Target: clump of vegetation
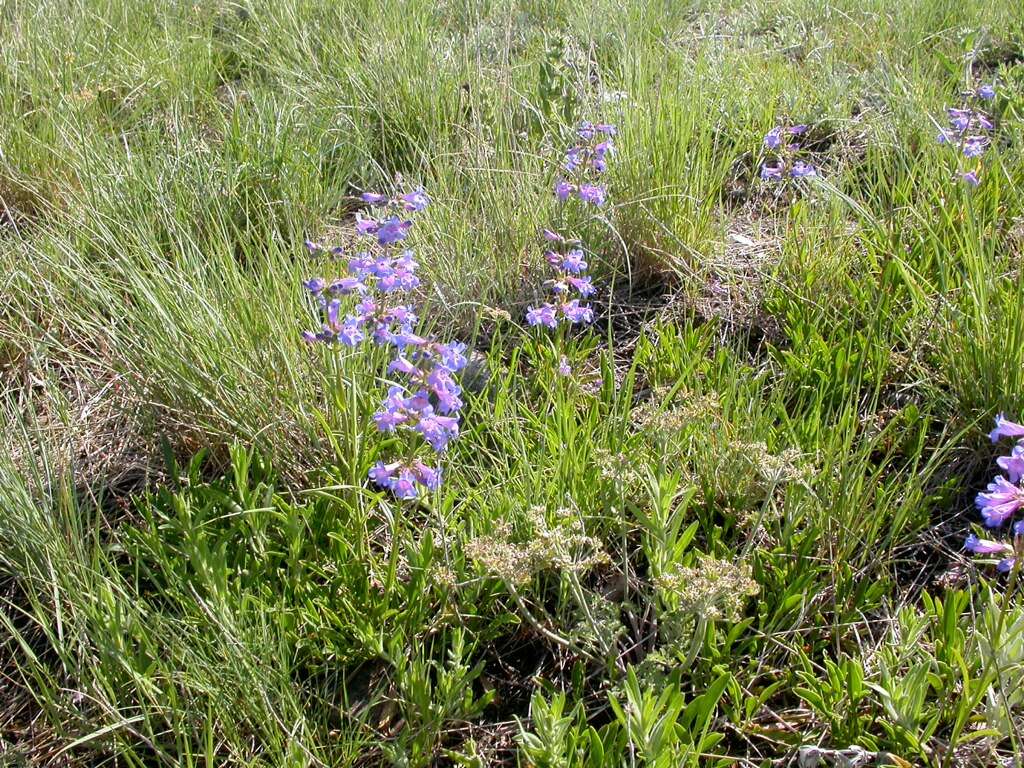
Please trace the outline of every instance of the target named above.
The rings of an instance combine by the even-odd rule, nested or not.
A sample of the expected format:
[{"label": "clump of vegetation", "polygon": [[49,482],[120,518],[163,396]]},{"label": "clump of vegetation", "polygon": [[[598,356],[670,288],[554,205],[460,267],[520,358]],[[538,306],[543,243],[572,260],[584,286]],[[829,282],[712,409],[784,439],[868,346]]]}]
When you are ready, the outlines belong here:
[{"label": "clump of vegetation", "polygon": [[[625,2],[157,2],[80,0],[73,8],[15,4],[5,10],[0,40],[0,254],[5,276],[0,330],[0,765],[434,766],[991,765],[1024,760],[1024,608],[1019,587],[1024,537],[1024,283],[1024,31],[1017,2]],[[1019,443],[996,457],[984,433],[995,416],[991,440]]]}]

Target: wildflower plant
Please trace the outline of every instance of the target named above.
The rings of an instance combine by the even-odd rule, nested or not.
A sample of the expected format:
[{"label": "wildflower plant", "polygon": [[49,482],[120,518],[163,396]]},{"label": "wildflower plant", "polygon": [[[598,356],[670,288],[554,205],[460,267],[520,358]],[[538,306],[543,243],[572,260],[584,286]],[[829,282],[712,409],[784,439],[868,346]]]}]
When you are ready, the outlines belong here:
[{"label": "wildflower plant", "polygon": [[984,103],[993,101],[996,95],[995,86],[987,84],[961,94],[961,104],[957,107],[947,108],[948,127],[940,129],[937,138],[938,142],[951,148],[955,154],[957,165],[956,177],[973,188],[980,184],[982,160],[991,143],[991,135],[994,130],[994,124],[991,116],[982,109]]},{"label": "wildflower plant", "polygon": [[[465,345],[459,342],[443,343],[417,333],[418,317],[408,295],[420,285],[414,253],[403,246],[413,225],[413,216],[427,208],[430,200],[422,188],[394,197],[367,192],[360,197],[373,210],[374,216],[356,215],[356,229],[365,246],[347,261],[347,274],[331,281],[316,276],[303,284],[316,300],[322,318],[321,330],[302,332],[306,341],[356,347],[368,340],[393,349],[395,355],[386,372],[396,378],[373,419],[381,433],[404,433],[413,437],[406,457],[390,462],[378,461],[369,472],[369,479],[402,500],[416,499],[422,491],[437,491],[441,481],[441,468],[421,458],[425,447],[439,456],[458,435],[462,402],[456,376],[466,364]],[[324,252],[324,247],[307,241],[307,247],[314,253]],[[340,258],[344,253],[336,247],[329,252]]]},{"label": "wildflower plant", "polygon": [[995,477],[985,490],[977,495],[976,504],[986,528],[999,529],[1011,523],[1012,541],[983,538],[972,532],[965,541],[965,548],[975,554],[1000,557],[996,567],[1003,572],[1010,571],[1014,566],[1024,544],[1024,519],[1012,520],[1024,507],[1024,431],[1024,425],[1009,421],[1002,413],[995,419],[995,427],[989,435],[994,444],[1005,438],[1012,438],[1018,440],[1010,453],[997,459],[997,464],[1005,474]]},{"label": "wildflower plant", "polygon": [[806,133],[808,126],[803,124],[788,126],[780,125],[773,128],[764,136],[763,145],[768,155],[761,168],[760,174],[761,180],[772,182],[814,177],[818,174],[815,167],[802,158],[799,137]]},{"label": "wildflower plant", "polygon": [[[537,306],[528,306],[525,317],[528,324],[554,330],[564,325],[590,324],[594,320],[594,312],[586,301],[597,292],[587,271],[589,267],[585,251],[580,240],[546,228],[541,231],[545,242],[544,256],[553,274],[545,283],[549,293],[549,299]],[[555,196],[562,204],[576,198],[585,206],[601,207],[606,203],[607,187],[599,181],[607,169],[608,161],[615,151],[613,141],[616,131],[615,125],[585,121],[577,128],[577,142],[567,150],[560,175],[554,189]],[[573,373],[568,358],[564,355],[558,355],[558,373],[565,378]]]}]

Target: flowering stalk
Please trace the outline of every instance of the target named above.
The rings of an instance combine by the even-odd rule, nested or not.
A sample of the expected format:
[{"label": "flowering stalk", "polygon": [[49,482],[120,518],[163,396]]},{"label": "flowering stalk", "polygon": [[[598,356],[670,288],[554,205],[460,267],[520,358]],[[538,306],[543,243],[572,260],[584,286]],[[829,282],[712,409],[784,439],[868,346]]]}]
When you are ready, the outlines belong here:
[{"label": "flowering stalk", "polygon": [[[459,412],[463,405],[455,375],[466,365],[465,345],[456,341],[446,345],[415,332],[418,317],[407,299],[400,298],[420,286],[412,250],[400,249],[414,223],[410,216],[424,210],[430,201],[421,188],[394,198],[366,192],[360,198],[377,212],[372,218],[357,214],[356,230],[369,245],[347,261],[347,274],[330,282],[318,276],[303,283],[317,301],[323,323],[319,332],[303,331],[303,336],[308,342],[338,343],[353,348],[368,340],[395,349],[395,358],[388,368],[388,374],[400,374],[402,382],[391,385],[380,409],[372,417],[379,431],[391,433],[402,431],[417,438],[405,459],[388,463],[380,461],[369,471],[369,479],[382,488],[390,489],[399,499],[415,499],[423,489],[438,490],[442,471],[419,458],[424,445],[440,455],[459,432]],[[342,302],[356,300],[347,314],[342,315]],[[307,241],[307,247],[314,253],[325,251],[323,247]],[[331,249],[332,255],[341,256],[341,249]]]},{"label": "flowering stalk", "polygon": [[[593,310],[585,301],[597,292],[587,271],[588,264],[579,240],[565,236],[551,229],[543,229],[542,233],[545,243],[545,259],[552,270],[552,277],[545,282],[550,298],[538,306],[528,306],[525,319],[529,325],[557,329],[563,322],[569,325],[591,323],[594,317]],[[564,173],[556,183],[554,191],[557,199],[565,204],[574,195],[585,205],[602,206],[606,199],[606,186],[597,183],[607,168],[607,161],[615,151],[612,137],[617,133],[614,125],[600,123],[582,122],[577,131],[578,141],[567,150],[562,168]],[[560,355],[558,370],[565,377],[572,373],[566,355]]]},{"label": "flowering stalk", "polygon": [[[989,528],[1000,528],[1009,522],[1024,506],[1024,489],[1020,486],[1024,477],[1024,426],[1008,420],[1000,413],[995,419],[995,427],[989,436],[993,444],[1006,437],[1018,439],[1017,443],[1008,455],[997,459],[997,465],[1006,473],[996,477],[976,499],[976,505],[980,512],[985,526]],[[1024,547],[1024,520],[1016,520],[1011,527],[1013,543],[1001,540],[982,538],[972,532],[966,539],[965,548],[975,554],[1001,556],[996,568],[1004,572],[1011,570]]]},{"label": "flowering stalk", "polygon": [[815,167],[799,158],[801,146],[792,139],[806,133],[808,126],[801,124],[790,126],[777,126],[768,132],[763,139],[763,145],[769,153],[769,160],[762,165],[760,176],[763,181],[778,181],[813,177],[817,175]]},{"label": "flowering stalk", "polygon": [[938,142],[952,148],[956,152],[958,166],[957,177],[972,187],[976,187],[980,184],[981,160],[991,143],[990,133],[995,129],[992,120],[985,112],[978,108],[982,102],[991,101],[995,98],[995,88],[991,85],[983,85],[973,91],[962,94],[960,107],[948,108],[947,113],[950,127],[941,129],[937,137]]}]

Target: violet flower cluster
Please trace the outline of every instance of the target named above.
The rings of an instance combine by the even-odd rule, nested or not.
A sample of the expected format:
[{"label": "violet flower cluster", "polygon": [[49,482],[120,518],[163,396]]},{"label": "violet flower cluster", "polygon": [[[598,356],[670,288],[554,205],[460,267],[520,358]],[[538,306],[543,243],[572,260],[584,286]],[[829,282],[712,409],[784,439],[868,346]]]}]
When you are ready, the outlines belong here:
[{"label": "violet flower cluster", "polygon": [[983,85],[975,91],[964,94],[961,106],[946,109],[950,127],[941,129],[937,137],[938,142],[954,149],[960,162],[960,158],[967,162],[966,170],[961,167],[957,174],[958,178],[974,188],[980,184],[981,159],[991,144],[991,133],[994,129],[994,125],[989,115],[979,108],[981,102],[994,100],[996,93],[993,85]]},{"label": "violet flower cluster", "polygon": [[[396,355],[387,372],[400,375],[403,382],[391,385],[380,409],[372,417],[381,432],[407,431],[420,438],[407,458],[389,463],[379,461],[369,472],[370,480],[404,500],[416,498],[422,489],[437,490],[441,477],[441,468],[429,465],[418,457],[419,447],[425,444],[439,455],[458,434],[461,389],[454,376],[466,365],[465,345],[458,342],[444,344],[415,333],[418,317],[408,300],[401,297],[420,285],[412,250],[400,249],[414,223],[410,216],[425,209],[430,202],[422,188],[393,198],[374,193],[363,193],[362,200],[376,210],[374,217],[357,214],[356,229],[369,245],[347,261],[347,275],[330,281],[315,276],[304,284],[316,300],[323,320],[320,332],[303,331],[303,337],[310,342],[338,343],[354,348],[368,339],[381,346],[393,347]],[[314,253],[326,250],[321,246],[307,241],[306,246]],[[342,308],[344,302],[354,302],[343,316]],[[342,249],[334,248],[329,253],[341,257]]]},{"label": "violet flower cluster", "polygon": [[[537,307],[529,306],[526,313],[526,320],[529,325],[556,329],[562,321],[568,324],[581,324],[593,322],[594,312],[586,302],[596,291],[590,276],[586,273],[588,266],[585,253],[579,240],[570,238],[550,229],[543,229],[542,233],[545,240],[545,259],[552,269],[554,275],[544,283],[550,292],[550,299]],[[564,203],[575,193],[583,202],[600,206],[606,200],[606,187],[593,182],[606,171],[608,159],[615,152],[611,137],[616,136],[616,126],[609,124],[584,121],[577,130],[579,141],[568,150],[563,167],[572,180],[560,179],[555,188],[556,197]],[[560,359],[559,370],[562,375],[569,375],[571,370],[564,356]]]},{"label": "violet flower cluster", "polygon": [[[994,444],[1003,438],[1013,438],[1017,440],[1009,455],[997,458],[997,464],[1004,473],[996,477],[976,499],[976,503],[986,527],[996,529],[1006,525],[1024,506],[1024,489],[1021,484],[1024,474],[1024,426],[1006,419],[1002,413],[995,419],[995,427],[989,436]],[[1016,520],[1011,527],[1014,543],[1000,540],[983,539],[972,532],[966,539],[965,548],[976,554],[1002,556],[997,568],[1004,573],[1012,568],[1016,560],[1018,548],[1024,544],[1024,520]]]},{"label": "violet flower cluster", "polygon": [[567,151],[563,165],[564,174],[555,184],[555,195],[561,202],[565,202],[574,195],[586,204],[591,204],[599,207],[604,204],[606,196],[606,186],[597,183],[606,169],[608,160],[615,150],[612,138],[617,133],[614,125],[600,123],[596,124],[584,121],[577,130],[578,142]]},{"label": "violet flower cluster", "polygon": [[769,152],[769,158],[762,166],[760,173],[761,180],[776,181],[813,177],[817,175],[816,168],[799,158],[800,144],[793,139],[806,133],[808,126],[802,125],[778,126],[769,131],[763,139],[764,148]]},{"label": "violet flower cluster", "polygon": [[545,259],[554,271],[554,276],[545,282],[552,294],[552,298],[537,307],[529,306],[526,313],[526,321],[531,326],[543,326],[553,329],[562,321],[572,324],[593,322],[593,310],[584,301],[596,292],[589,275],[585,272],[588,267],[584,252],[579,246],[579,241],[569,239],[549,229],[544,229],[543,234],[548,247],[545,253]]}]

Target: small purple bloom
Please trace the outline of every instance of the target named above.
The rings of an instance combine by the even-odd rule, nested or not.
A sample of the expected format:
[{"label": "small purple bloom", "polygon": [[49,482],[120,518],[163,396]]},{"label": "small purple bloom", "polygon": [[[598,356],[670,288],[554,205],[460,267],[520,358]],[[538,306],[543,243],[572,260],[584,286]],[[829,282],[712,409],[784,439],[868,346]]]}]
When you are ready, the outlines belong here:
[{"label": "small purple bloom", "polygon": [[584,252],[580,249],[572,249],[562,257],[562,269],[569,273],[577,275],[586,270],[588,265],[584,258]]},{"label": "small purple bloom", "polygon": [[590,121],[583,121],[578,128],[578,134],[580,138],[586,141],[590,141],[594,137],[595,127]]},{"label": "small purple bloom", "polygon": [[800,135],[806,132],[808,128],[808,126],[804,124],[799,124],[789,128],[788,132],[793,135]]},{"label": "small purple bloom", "polygon": [[435,451],[440,452],[444,451],[450,441],[458,436],[459,424],[457,417],[436,415],[432,413],[430,408],[421,415],[415,428],[431,446]]},{"label": "small purple bloom", "polygon": [[406,193],[401,196],[401,200],[403,201],[405,210],[411,212],[419,212],[424,210],[429,204],[429,198],[421,186],[414,191]]},{"label": "small purple bloom", "polygon": [[375,234],[378,230],[380,225],[375,219],[362,217],[362,215],[357,213],[355,226],[358,234],[365,235]]},{"label": "small purple bloom", "polygon": [[562,202],[567,201],[569,197],[576,189],[574,185],[564,180],[560,180],[556,183],[555,190],[555,194],[558,200]]},{"label": "small purple bloom", "polygon": [[561,235],[549,229],[545,228],[541,230],[543,237],[549,241],[554,242],[564,242],[565,238]]},{"label": "small purple bloom", "polygon": [[392,478],[398,466],[397,463],[390,465],[385,465],[382,461],[378,461],[369,471],[368,475],[370,480],[380,487],[385,488],[389,487]]},{"label": "small purple bloom", "polygon": [[392,217],[380,224],[376,232],[379,244],[383,246],[390,245],[405,239],[412,224],[412,221],[404,221],[400,220],[396,217]]},{"label": "small purple bloom", "polygon": [[582,184],[579,188],[579,198],[584,202],[599,206],[603,205],[605,201],[605,189],[603,186],[591,184]]},{"label": "small purple bloom", "polygon": [[976,499],[976,505],[980,511],[986,526],[991,527],[999,527],[1004,523],[1019,509],[1024,505],[1024,491],[1016,485],[1010,483],[1006,478],[999,476],[987,486],[986,492],[979,493]]},{"label": "small purple bloom", "polygon": [[314,343],[319,340],[317,335],[312,332],[304,329],[301,333],[301,337],[308,343]]},{"label": "small purple bloom", "polygon": [[806,178],[816,176],[816,169],[812,166],[801,161],[795,161],[789,175],[793,178]]},{"label": "small purple bloom", "polygon": [[568,360],[566,356],[562,355],[559,361],[558,371],[561,376],[566,377],[571,376],[572,370]]},{"label": "small purple bloom", "polygon": [[557,325],[556,306],[546,303],[538,307],[528,307],[526,315],[526,320],[530,326],[544,325],[549,328],[555,328]]},{"label": "small purple bloom", "polygon": [[994,443],[1000,439],[1005,437],[1016,438],[1024,437],[1024,425],[1013,422],[1007,419],[1003,413],[999,413],[995,418],[995,427],[989,434],[990,440]]},{"label": "small purple bloom", "polygon": [[337,336],[339,341],[344,345],[350,347],[358,346],[365,338],[365,334],[358,326],[354,318],[349,317],[339,330]]},{"label": "small purple bloom", "polygon": [[765,136],[763,140],[764,146],[769,149],[774,150],[780,147],[782,143],[781,132],[781,128],[777,127],[769,131]]},{"label": "small purple bloom", "polygon": [[412,466],[412,470],[419,483],[430,490],[436,490],[439,488],[441,479],[441,469],[429,467],[419,460],[416,460]]},{"label": "small purple bloom", "polygon": [[965,182],[972,187],[978,187],[980,183],[980,180],[976,172],[972,171],[961,174],[961,179]]},{"label": "small purple bloom", "polygon": [[995,98],[996,93],[993,85],[989,84],[985,84],[980,87],[977,92],[978,97],[984,100],[991,100]]},{"label": "small purple bloom", "polygon": [[561,306],[562,313],[568,321],[574,324],[579,323],[588,323],[593,321],[593,310],[588,306],[580,305],[579,300],[575,299],[567,302]]},{"label": "small purple bloom", "polygon": [[574,288],[579,293],[581,297],[586,298],[594,294],[596,290],[592,283],[589,275],[581,277],[576,277],[570,276],[566,278],[566,282]]},{"label": "small purple bloom", "polygon": [[365,292],[366,288],[358,278],[354,277],[346,277],[333,281],[327,289],[333,295],[348,295],[356,292],[361,293]]},{"label": "small purple bloom", "polygon": [[410,500],[417,497],[416,478],[412,471],[408,468],[402,468],[396,477],[392,478],[389,484],[390,488],[397,498],[401,500]]},{"label": "small purple bloom", "polygon": [[607,136],[615,136],[617,133],[617,129],[615,125],[609,124],[600,123],[593,127],[597,132],[602,133]]},{"label": "small purple bloom", "polygon": [[1006,543],[998,541],[979,538],[977,535],[973,533],[967,536],[965,543],[965,549],[975,554],[1012,554],[1013,550],[1012,546]]},{"label": "small purple bloom", "polygon": [[371,192],[365,192],[360,195],[362,201],[373,206],[379,206],[384,205],[389,202],[389,198],[385,195]]},{"label": "small purple bloom", "polygon": [[985,151],[988,143],[986,138],[981,136],[973,136],[966,139],[963,146],[963,153],[965,157],[972,158],[981,156]]},{"label": "small purple bloom", "polygon": [[783,169],[781,166],[771,166],[766,164],[761,168],[760,176],[762,180],[781,180]]},{"label": "small purple bloom", "polygon": [[999,457],[997,460],[997,464],[1007,475],[1011,483],[1018,483],[1024,476],[1024,444],[1019,444],[1014,447],[1009,456]]},{"label": "small purple bloom", "polygon": [[314,277],[304,282],[303,285],[308,291],[314,295],[319,295],[324,290],[326,283],[324,279],[319,277]]}]

